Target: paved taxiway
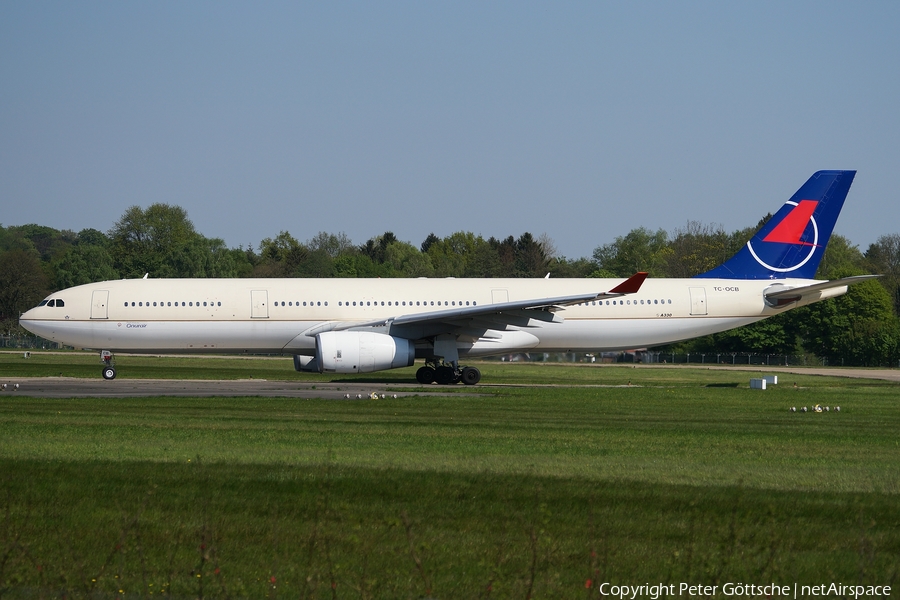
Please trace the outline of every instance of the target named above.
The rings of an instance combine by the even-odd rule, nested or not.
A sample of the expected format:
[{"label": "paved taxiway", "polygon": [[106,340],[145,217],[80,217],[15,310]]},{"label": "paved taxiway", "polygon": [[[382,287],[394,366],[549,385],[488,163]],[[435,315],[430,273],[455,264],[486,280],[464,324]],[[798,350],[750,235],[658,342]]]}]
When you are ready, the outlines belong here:
[{"label": "paved taxiway", "polygon": [[[216,381],[202,380],[167,380],[121,379],[113,380],[48,377],[44,378],[3,378],[0,383],[6,383],[6,388],[0,391],[0,397],[15,394],[49,398],[185,396],[200,397],[235,397],[246,396],[345,399],[349,393],[350,399],[367,398],[373,393],[399,397],[412,396],[445,396],[449,393],[466,394],[465,386],[432,386],[426,391],[418,383],[368,383],[348,381],[329,383],[309,383],[293,381],[272,381],[256,379]],[[886,380],[900,383],[900,370],[889,369],[800,368],[784,367],[710,365],[706,366],[638,365],[637,368],[687,368],[797,374]],[[503,385],[486,383],[479,387]],[[17,382],[20,388],[13,388]]]}]

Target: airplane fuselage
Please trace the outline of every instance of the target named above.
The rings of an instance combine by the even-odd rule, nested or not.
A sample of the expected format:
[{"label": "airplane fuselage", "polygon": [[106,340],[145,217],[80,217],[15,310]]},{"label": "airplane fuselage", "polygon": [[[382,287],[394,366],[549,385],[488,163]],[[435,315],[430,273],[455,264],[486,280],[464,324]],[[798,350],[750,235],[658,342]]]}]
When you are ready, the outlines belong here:
[{"label": "airplane fuselage", "polygon": [[[24,327],[44,338],[72,346],[123,352],[168,353],[276,353],[314,355],[317,330],[338,322],[345,329],[368,323],[371,330],[416,340],[416,356],[429,357],[434,348],[425,341],[440,332],[428,330],[429,325],[397,325],[390,322],[391,317],[542,298],[601,292],[623,280],[583,279],[144,279],[99,282],[70,288],[51,295],[43,305],[27,311],[20,319]],[[770,305],[763,294],[774,286],[799,287],[816,282],[803,279],[751,280],[695,279],[647,279],[637,293],[613,299],[599,299],[565,307],[552,318],[536,319],[513,310],[495,322],[488,318],[472,318],[473,334],[468,342],[464,330],[458,341],[459,356],[490,356],[514,351],[583,352],[629,349],[661,345],[717,332],[748,324],[791,308],[845,293],[846,287],[832,288],[780,307]],[[371,324],[383,319],[384,325]]]}]

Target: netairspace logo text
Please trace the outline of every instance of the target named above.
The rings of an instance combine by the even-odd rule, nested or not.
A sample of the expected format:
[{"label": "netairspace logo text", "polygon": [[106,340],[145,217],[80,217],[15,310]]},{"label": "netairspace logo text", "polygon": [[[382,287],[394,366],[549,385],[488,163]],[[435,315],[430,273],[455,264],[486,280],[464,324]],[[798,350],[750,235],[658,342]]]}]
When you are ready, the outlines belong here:
[{"label": "netairspace logo text", "polygon": [[601,595],[607,597],[634,600],[645,598],[652,600],[658,600],[662,598],[684,596],[696,597],[777,598],[789,598],[793,599],[806,598],[890,598],[892,590],[890,585],[848,585],[841,583],[826,583],[807,585],[796,584],[788,585],[781,585],[773,583],[764,585],[737,583],[726,583],[719,585],[710,585],[683,583],[673,584],[652,584],[632,585],[604,582],[598,587]]}]

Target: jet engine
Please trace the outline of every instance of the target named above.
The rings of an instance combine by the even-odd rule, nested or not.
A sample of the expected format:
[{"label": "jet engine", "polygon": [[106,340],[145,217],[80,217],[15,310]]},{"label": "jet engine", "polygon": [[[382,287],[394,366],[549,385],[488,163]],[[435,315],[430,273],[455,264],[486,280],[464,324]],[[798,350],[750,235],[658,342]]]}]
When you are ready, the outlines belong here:
[{"label": "jet engine", "polygon": [[323,332],[316,336],[316,358],[295,356],[295,366],[296,370],[340,373],[363,373],[412,366],[415,358],[415,344],[410,340],[379,333],[352,331]]}]

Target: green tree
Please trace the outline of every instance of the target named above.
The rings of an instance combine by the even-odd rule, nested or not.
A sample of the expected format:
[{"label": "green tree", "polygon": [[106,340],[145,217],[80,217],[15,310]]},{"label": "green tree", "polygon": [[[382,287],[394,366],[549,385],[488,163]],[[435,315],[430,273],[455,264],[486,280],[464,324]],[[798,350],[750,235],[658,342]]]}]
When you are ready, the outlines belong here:
[{"label": "green tree", "polygon": [[182,207],[159,203],[150,206],[145,210],[138,206],[129,207],[109,232],[111,243],[111,251],[115,268],[124,277],[142,277],[146,272],[156,278],[190,276],[174,267],[178,254],[186,250],[198,235]]},{"label": "green tree", "polygon": [[310,251],[287,231],[282,231],[274,239],[265,237],[260,244],[260,261],[254,270],[254,277],[297,277],[301,266]]},{"label": "green tree", "polygon": [[547,265],[547,270],[550,274],[551,278],[581,278],[590,277],[595,270],[595,266],[593,262],[587,258],[573,259],[567,259],[564,257],[558,257],[549,261]]},{"label": "green tree", "polygon": [[872,271],[882,275],[880,281],[887,291],[893,303],[895,315],[900,315],[900,234],[881,235],[866,251],[865,256],[872,266]]},{"label": "green tree", "polygon": [[207,238],[198,234],[192,237],[182,244],[179,250],[170,255],[170,266],[176,277],[223,278],[237,277],[238,273],[236,254],[227,248],[223,240],[216,238]]},{"label": "green tree", "polygon": [[420,247],[421,252],[426,253],[429,251],[430,247],[436,243],[438,243],[441,241],[432,231],[426,238],[422,243]]},{"label": "green tree", "polygon": [[19,249],[15,249],[0,253],[0,320],[17,320],[21,312],[33,307],[48,293],[48,281],[35,251],[27,251]]},{"label": "green tree", "polygon": [[442,239],[438,239],[431,233],[422,245],[432,267],[434,277],[462,277],[466,276],[468,262],[474,254],[478,239],[471,232],[456,232]]},{"label": "green tree", "polygon": [[343,232],[336,235],[327,233],[323,231],[307,241],[306,246],[311,252],[322,252],[333,259],[345,253],[352,252],[356,250],[348,236]]},{"label": "green tree", "polygon": [[434,271],[429,254],[421,252],[409,243],[396,241],[388,245],[385,251],[385,263],[390,265],[398,276],[409,277],[429,277],[433,275]]},{"label": "green tree", "polygon": [[77,235],[75,242],[76,245],[86,245],[97,246],[105,248],[109,247],[110,241],[109,237],[101,231],[90,228],[81,230]]},{"label": "green tree", "polygon": [[653,277],[665,277],[666,264],[672,251],[668,243],[668,233],[662,229],[653,232],[645,228],[641,227],[633,230],[624,236],[617,237],[613,243],[597,247],[594,251],[593,256],[597,269],[614,273],[619,277],[628,277],[639,271],[647,272]]},{"label": "green tree", "polygon": [[675,229],[674,236],[668,244],[671,251],[665,254],[665,265],[664,269],[666,277],[681,278],[689,278],[710,270],[721,264],[733,255],[729,237],[721,226],[708,225],[695,221],[689,221],[683,229]]},{"label": "green tree", "polygon": [[393,232],[387,231],[383,235],[372,238],[360,247],[360,251],[371,259],[374,263],[379,264],[384,263],[386,250],[390,244],[399,241]]},{"label": "green tree", "polygon": [[53,263],[55,289],[61,289],[94,282],[116,279],[120,277],[113,265],[113,260],[105,247],[97,245],[79,243],[71,248],[62,258]]},{"label": "green tree", "polygon": [[516,240],[515,247],[515,277],[544,277],[547,273],[548,260],[542,246],[529,232],[525,232]]},{"label": "green tree", "polygon": [[832,234],[816,274],[817,278],[824,279],[836,279],[843,276],[866,274],[868,266],[864,256],[858,248],[845,237],[837,234]]},{"label": "green tree", "polygon": [[[796,310],[797,324],[804,348],[808,351],[825,358],[833,365],[862,365],[873,366],[891,364],[896,358],[900,327],[894,314],[891,301],[885,289],[875,280],[849,286],[847,294],[833,300],[818,303]],[[837,272],[832,277],[845,276],[849,274]]]},{"label": "green tree", "polygon": [[479,235],[474,240],[473,245],[466,258],[465,270],[463,274],[464,277],[480,278],[497,277],[501,275],[501,265],[498,253],[496,247],[488,240]]}]

